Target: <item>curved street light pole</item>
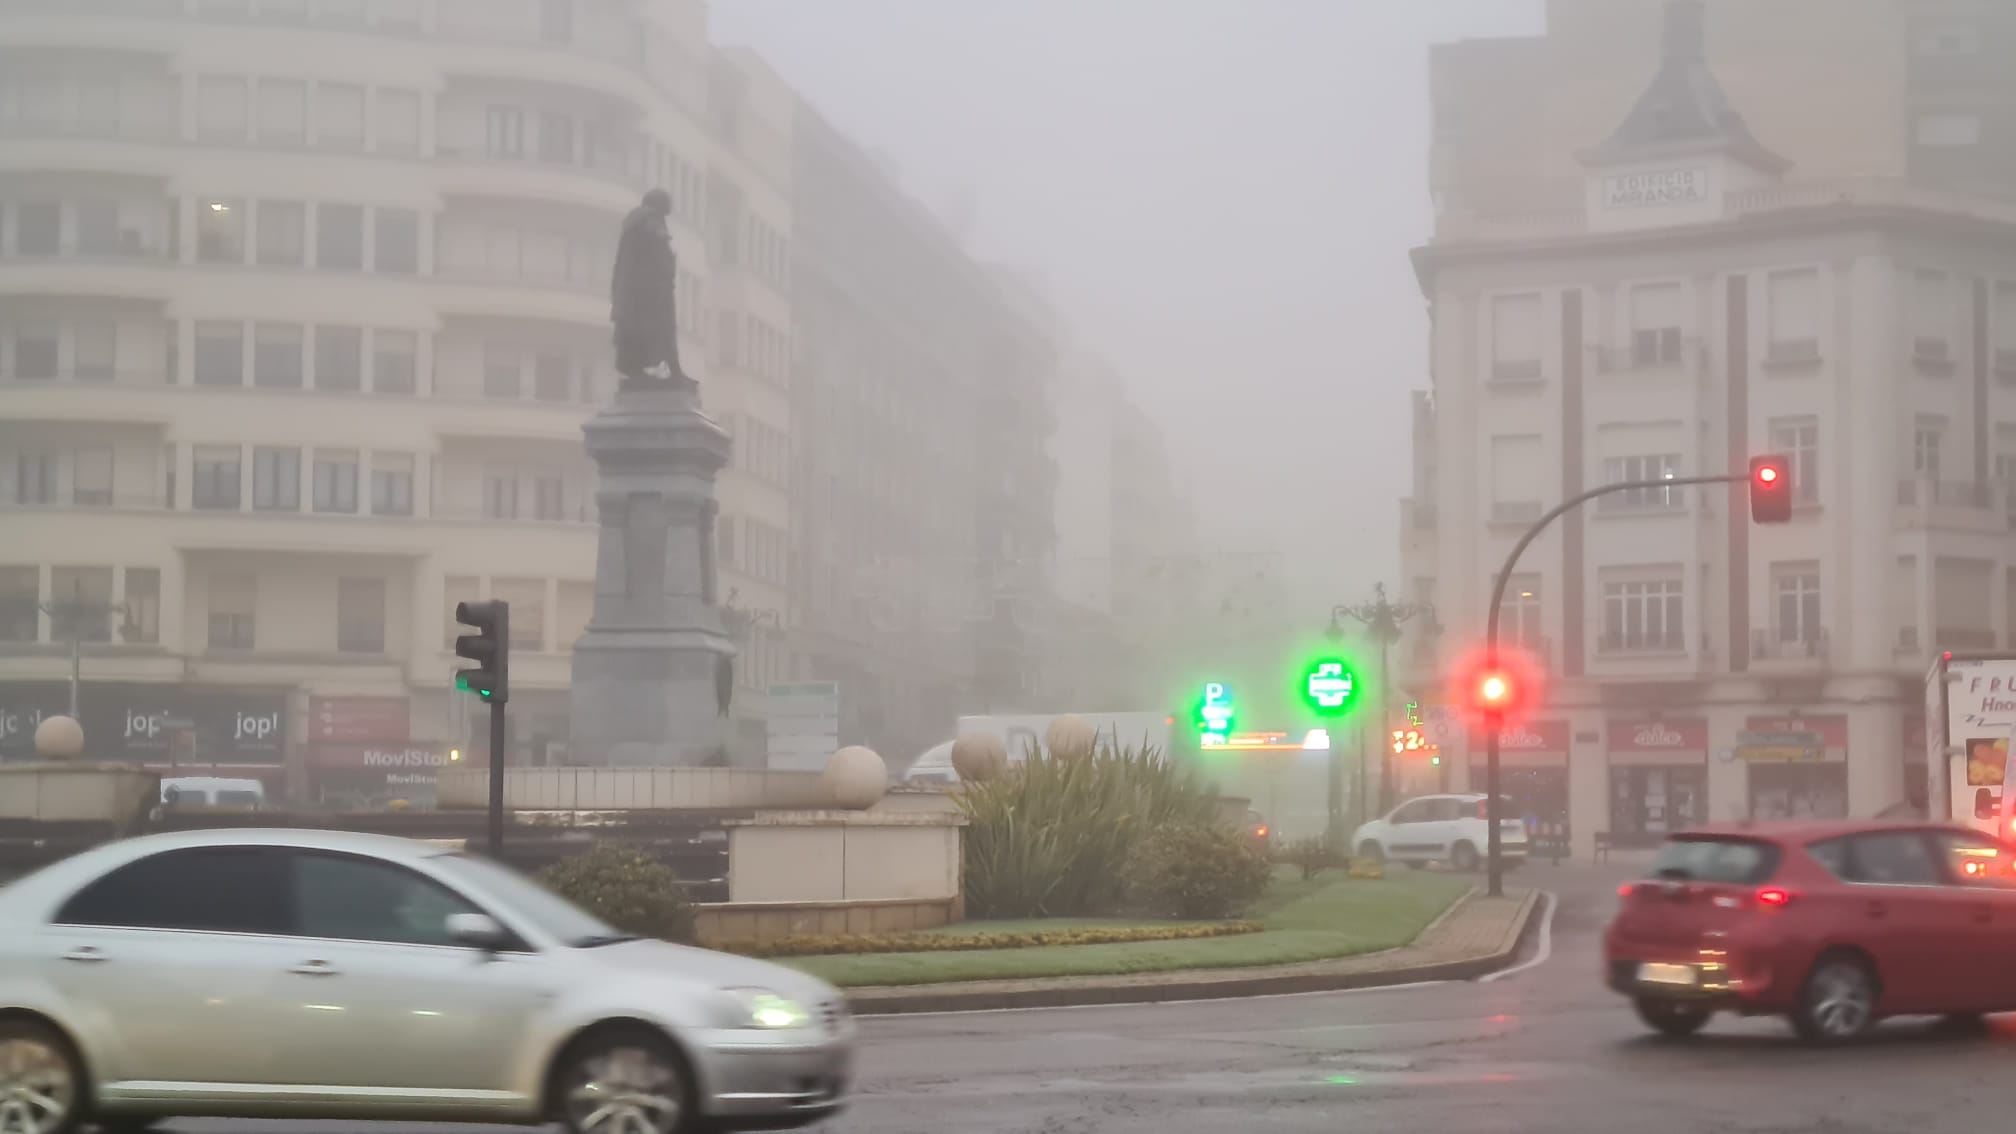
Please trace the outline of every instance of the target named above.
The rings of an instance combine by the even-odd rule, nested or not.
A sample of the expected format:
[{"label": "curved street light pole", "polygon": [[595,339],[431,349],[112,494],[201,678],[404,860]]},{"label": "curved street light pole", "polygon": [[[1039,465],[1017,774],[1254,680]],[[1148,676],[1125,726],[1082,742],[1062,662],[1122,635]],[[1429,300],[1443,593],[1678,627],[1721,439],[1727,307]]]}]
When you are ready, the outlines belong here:
[{"label": "curved street light pole", "polygon": [[[1632,481],[1601,485],[1570,498],[1538,518],[1512,547],[1494,581],[1487,612],[1485,665],[1488,672],[1499,665],[1499,622],[1502,599],[1521,554],[1555,519],[1587,501],[1611,493],[1632,490],[1651,490],[1748,481],[1748,474],[1725,474]],[[1503,896],[1501,817],[1497,814],[1501,788],[1500,751],[1503,712],[1492,711],[1485,713],[1487,849],[1487,896]]]}]

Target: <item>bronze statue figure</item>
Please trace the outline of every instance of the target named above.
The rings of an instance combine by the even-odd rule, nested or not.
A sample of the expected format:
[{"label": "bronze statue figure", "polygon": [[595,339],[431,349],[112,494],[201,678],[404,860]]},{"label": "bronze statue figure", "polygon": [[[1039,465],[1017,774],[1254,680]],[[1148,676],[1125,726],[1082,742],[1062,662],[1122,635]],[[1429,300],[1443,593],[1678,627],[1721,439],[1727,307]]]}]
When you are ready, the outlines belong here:
[{"label": "bronze statue figure", "polygon": [[673,205],[666,190],[653,188],[624,219],[614,264],[611,295],[616,365],[626,387],[692,383],[680,366],[675,298],[677,263],[667,223]]}]

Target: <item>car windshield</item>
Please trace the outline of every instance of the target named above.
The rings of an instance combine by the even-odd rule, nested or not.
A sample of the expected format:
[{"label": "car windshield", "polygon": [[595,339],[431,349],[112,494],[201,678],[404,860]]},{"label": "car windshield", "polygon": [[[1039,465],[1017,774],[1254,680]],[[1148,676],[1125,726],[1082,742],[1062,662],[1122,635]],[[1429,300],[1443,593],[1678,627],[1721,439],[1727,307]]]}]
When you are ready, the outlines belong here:
[{"label": "car windshield", "polygon": [[434,861],[448,873],[474,884],[506,906],[510,916],[571,947],[588,948],[636,939],[634,935],[624,934],[521,874],[486,859],[458,853],[439,855]]},{"label": "car windshield", "polygon": [[1771,844],[1749,839],[1703,838],[1671,839],[1662,847],[1649,872],[1652,878],[1737,884],[1752,884],[1768,880],[1779,861],[1779,850]]}]

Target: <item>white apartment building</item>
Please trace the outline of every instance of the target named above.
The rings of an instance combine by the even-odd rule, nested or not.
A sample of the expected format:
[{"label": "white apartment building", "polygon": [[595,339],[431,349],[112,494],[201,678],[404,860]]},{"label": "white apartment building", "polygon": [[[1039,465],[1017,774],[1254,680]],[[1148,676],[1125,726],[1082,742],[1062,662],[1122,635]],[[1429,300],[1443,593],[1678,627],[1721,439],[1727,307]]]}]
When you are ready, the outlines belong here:
[{"label": "white apartment building", "polygon": [[[1472,216],[1416,253],[1417,271],[1434,311],[1431,394],[1416,402],[1416,495],[1403,505],[1403,550],[1414,598],[1435,603],[1436,627],[1403,652],[1414,688],[1441,695],[1452,661],[1481,644],[1491,578],[1528,524],[1562,500],[1605,482],[1745,471],[1753,453],[1789,456],[1798,509],[1789,525],[1753,526],[1743,487],[1641,491],[1603,498],[1561,518],[1522,556],[1502,613],[1502,636],[1540,658],[1551,678],[1545,702],[1502,738],[1507,790],[1543,821],[1566,822],[1580,851],[1601,831],[1623,845],[1693,822],[1875,812],[1924,797],[1922,679],[1933,651],[2016,647],[2016,207],[1896,179],[1813,180],[1749,132],[1703,61],[1698,5],[1671,5],[1664,66],[1610,138],[1584,151],[1584,204],[1557,212]],[[1779,763],[1744,733],[1817,733],[1821,758]],[[1459,783],[1482,784],[1482,742],[1457,730],[1443,738]]]},{"label": "white apartment building", "polygon": [[747,613],[738,714],[761,717],[760,689],[782,675],[789,545],[790,95],[759,63],[710,48],[702,0],[20,0],[0,7],[0,756],[25,756],[34,719],[65,709],[71,637],[81,638],[82,716],[93,756],[240,766],[300,800],[426,795],[432,768],[458,743],[482,760],[482,729],[465,739],[466,698],[449,694],[456,601],[491,596],[513,604],[513,759],[564,760],[569,652],[592,608],[594,483],[579,427],[611,391],[608,279],[620,218],[655,184],[674,194],[683,361],[737,447],[721,479],[723,592]]}]

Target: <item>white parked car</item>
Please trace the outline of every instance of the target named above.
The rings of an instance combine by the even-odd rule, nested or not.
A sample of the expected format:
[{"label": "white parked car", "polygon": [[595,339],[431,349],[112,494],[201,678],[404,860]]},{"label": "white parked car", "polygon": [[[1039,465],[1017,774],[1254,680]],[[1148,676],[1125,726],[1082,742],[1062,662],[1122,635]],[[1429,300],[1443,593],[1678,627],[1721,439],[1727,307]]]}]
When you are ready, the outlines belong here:
[{"label": "white parked car", "polygon": [[128,1131],[173,1116],[561,1124],[571,1134],[689,1134],[698,1130],[807,1125],[837,1113],[850,1087],[854,1026],[837,991],[808,975],[761,961],[623,935],[520,875],[484,859],[405,839],[315,831],[250,830],[174,833],[108,844],[47,867],[0,890],[0,1129],[10,1134],[67,1134],[83,1122]]},{"label": "white parked car", "polygon": [[[1360,826],[1353,836],[1352,845],[1358,856],[1377,860],[1403,862],[1415,867],[1442,860],[1458,870],[1475,870],[1483,861],[1489,844],[1485,797],[1481,792],[1422,796],[1407,800],[1385,816]],[[1524,863],[1528,850],[1528,834],[1523,821],[1514,814],[1514,809],[1501,796],[1501,857],[1508,864]]]}]

